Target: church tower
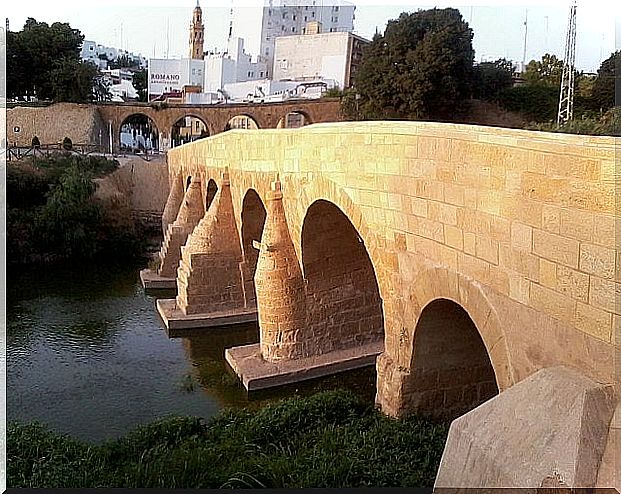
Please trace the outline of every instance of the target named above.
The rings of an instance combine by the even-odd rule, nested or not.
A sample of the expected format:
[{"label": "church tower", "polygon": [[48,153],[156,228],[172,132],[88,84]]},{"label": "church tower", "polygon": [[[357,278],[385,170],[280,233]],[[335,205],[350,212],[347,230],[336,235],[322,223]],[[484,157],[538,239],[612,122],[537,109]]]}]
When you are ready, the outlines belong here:
[{"label": "church tower", "polygon": [[202,10],[199,4],[199,0],[197,0],[196,6],[193,12],[193,18],[190,26],[189,49],[189,57],[192,59],[204,59],[204,27],[202,19]]}]

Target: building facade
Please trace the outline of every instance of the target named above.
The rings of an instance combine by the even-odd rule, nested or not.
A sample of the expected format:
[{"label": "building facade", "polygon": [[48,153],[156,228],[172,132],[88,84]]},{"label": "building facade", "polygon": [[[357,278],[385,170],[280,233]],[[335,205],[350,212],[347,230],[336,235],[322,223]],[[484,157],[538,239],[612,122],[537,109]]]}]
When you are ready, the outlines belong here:
[{"label": "building facade", "polygon": [[254,55],[256,60],[265,62],[268,69],[267,78],[272,76],[274,57],[275,41],[278,37],[304,34],[308,22],[317,21],[321,23],[325,32],[349,32],[354,31],[355,5],[342,0],[265,0],[262,6],[235,5],[235,0],[233,5],[231,20],[231,32],[233,36],[242,37],[246,40],[246,45],[248,52]]},{"label": "building facade", "polygon": [[[370,41],[348,32],[321,32],[317,34],[307,34],[295,36],[283,36],[275,39],[273,79],[280,81],[300,81],[321,80],[334,81],[340,89],[351,87],[353,78],[362,57],[362,48]],[[316,28],[317,24],[309,26]]]}]

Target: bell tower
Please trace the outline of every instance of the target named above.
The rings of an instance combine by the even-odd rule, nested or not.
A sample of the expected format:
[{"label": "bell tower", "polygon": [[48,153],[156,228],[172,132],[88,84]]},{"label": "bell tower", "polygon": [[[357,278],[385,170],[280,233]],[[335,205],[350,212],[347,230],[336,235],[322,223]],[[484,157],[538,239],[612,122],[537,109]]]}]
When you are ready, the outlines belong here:
[{"label": "bell tower", "polygon": [[192,21],[190,26],[189,49],[189,57],[192,59],[204,59],[204,27],[202,17],[202,10],[199,3],[199,0],[197,0],[196,8],[194,8]]}]

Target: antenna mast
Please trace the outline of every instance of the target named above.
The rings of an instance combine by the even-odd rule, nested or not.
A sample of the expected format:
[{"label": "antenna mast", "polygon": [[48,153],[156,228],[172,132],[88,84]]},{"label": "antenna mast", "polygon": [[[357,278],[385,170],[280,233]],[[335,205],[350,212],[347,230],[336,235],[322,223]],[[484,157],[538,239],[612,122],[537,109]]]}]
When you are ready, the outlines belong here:
[{"label": "antenna mast", "polygon": [[575,60],[576,30],[576,0],[572,0],[569,17],[565,48],[564,62],[561,81],[557,121],[557,125],[561,126],[573,119],[574,80],[575,68],[574,70]]}]

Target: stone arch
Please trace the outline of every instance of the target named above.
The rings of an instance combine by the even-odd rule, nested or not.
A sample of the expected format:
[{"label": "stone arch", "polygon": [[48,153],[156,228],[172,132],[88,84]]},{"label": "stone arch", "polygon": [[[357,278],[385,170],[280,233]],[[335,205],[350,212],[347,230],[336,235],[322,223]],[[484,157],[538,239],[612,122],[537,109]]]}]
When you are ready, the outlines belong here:
[{"label": "stone arch", "polygon": [[[180,116],[173,122],[170,128],[170,147],[173,147],[207,137],[209,137],[210,133],[208,124],[203,118],[193,113],[188,113]],[[187,125],[180,126],[180,122],[184,122]],[[187,126],[188,121],[191,125]]]},{"label": "stone arch", "polygon": [[[276,128],[297,128],[308,125],[312,124],[313,122],[309,115],[309,113],[304,110],[298,109],[292,109],[289,111],[279,119],[277,123]],[[290,120],[291,116],[296,116],[295,119]],[[298,115],[302,117],[301,120],[297,118]]]},{"label": "stone arch", "polygon": [[154,120],[144,112],[138,111],[125,116],[121,121],[117,134],[119,150],[130,150],[133,152],[145,151],[143,150],[158,152],[160,145],[159,140],[160,136],[160,132]]},{"label": "stone arch", "polygon": [[383,304],[374,267],[363,240],[345,213],[334,203],[321,199],[312,203],[306,212],[302,226],[301,245],[303,274],[306,283],[307,331],[313,335],[314,353],[323,353],[383,341],[384,333]]},{"label": "stone arch", "polygon": [[[410,285],[410,304],[417,313],[415,320],[417,325],[425,307],[435,300],[442,299],[453,302],[462,308],[468,315],[480,336],[491,363],[499,391],[503,391],[516,383],[510,360],[507,340],[496,311],[484,293],[480,285],[472,279],[444,268],[433,267],[425,269],[414,278]],[[411,368],[414,358],[413,343],[407,343],[405,359],[401,358],[402,364]],[[417,326],[415,326],[412,336],[405,341],[415,341]]]},{"label": "stone arch", "polygon": [[[374,231],[369,228],[360,208],[343,189],[332,181],[318,175],[313,177],[311,181],[304,180],[300,183],[287,183],[283,188],[285,196],[285,210],[291,235],[298,258],[302,259],[302,227],[305,214],[313,202],[322,199],[335,204],[342,211],[352,224],[363,241],[375,270],[379,284],[381,298],[385,300],[385,288],[382,282],[387,276],[381,253],[385,251],[385,242]],[[294,189],[299,190],[299,195],[295,195],[295,192],[286,192]]]},{"label": "stone arch", "polygon": [[407,400],[411,408],[415,409],[417,413],[439,419],[452,420],[471,410],[499,393],[499,388],[491,360],[478,329],[466,310],[454,301],[444,298],[437,298],[428,303],[422,310],[417,322],[414,334],[412,359],[408,378],[404,384],[408,392]]},{"label": "stone arch", "polygon": [[243,270],[246,296],[250,305],[256,305],[256,297],[254,284],[254,280],[259,254],[259,250],[253,246],[253,241],[260,242],[261,240],[267,215],[267,211],[263,202],[256,190],[251,188],[246,191],[242,202],[241,221],[241,235],[243,262]]},{"label": "stone arch", "polygon": [[31,143],[31,147],[35,148],[39,148],[41,146],[40,139],[36,135],[32,137]]},{"label": "stone arch", "polygon": [[241,113],[231,117],[223,130],[226,131],[234,129],[260,129],[259,125],[256,119],[251,115],[247,113]]},{"label": "stone arch", "polygon": [[208,211],[213,201],[218,190],[218,187],[214,179],[209,179],[206,187],[205,202],[205,211]]}]

